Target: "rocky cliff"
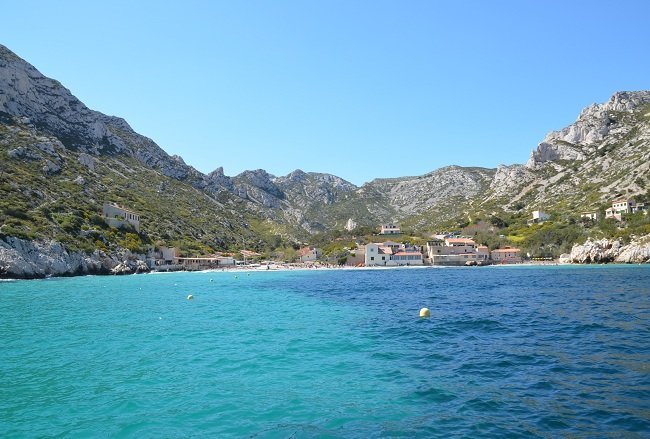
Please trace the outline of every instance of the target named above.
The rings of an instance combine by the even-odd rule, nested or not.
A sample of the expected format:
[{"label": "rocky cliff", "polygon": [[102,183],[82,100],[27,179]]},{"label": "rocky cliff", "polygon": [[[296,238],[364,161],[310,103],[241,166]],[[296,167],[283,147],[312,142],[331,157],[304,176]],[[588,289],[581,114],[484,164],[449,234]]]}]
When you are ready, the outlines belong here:
[{"label": "rocky cliff", "polygon": [[607,263],[611,262],[622,263],[650,263],[650,235],[638,238],[627,244],[623,244],[620,240],[610,239],[601,239],[599,240],[589,239],[583,244],[575,244],[572,249],[569,260],[576,263]]}]

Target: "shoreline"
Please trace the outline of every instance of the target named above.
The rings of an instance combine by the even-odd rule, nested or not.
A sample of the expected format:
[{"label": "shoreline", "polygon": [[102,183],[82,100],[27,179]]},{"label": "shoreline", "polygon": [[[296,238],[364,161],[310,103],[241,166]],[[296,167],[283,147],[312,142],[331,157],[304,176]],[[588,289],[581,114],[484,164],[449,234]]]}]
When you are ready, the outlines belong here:
[{"label": "shoreline", "polygon": [[113,277],[136,275],[158,275],[182,273],[235,273],[309,271],[379,271],[405,269],[413,269],[417,270],[428,269],[470,269],[481,268],[550,267],[558,266],[575,267],[585,267],[590,266],[594,267],[613,266],[650,266],[650,262],[638,263],[623,263],[619,262],[597,263],[569,263],[554,261],[528,261],[520,263],[494,264],[479,266],[443,266],[439,265],[395,266],[372,266],[368,267],[346,266],[305,266],[285,264],[271,264],[267,270],[264,265],[255,267],[243,266],[225,267],[201,270],[151,270],[146,272],[128,273],[121,273],[117,274],[108,272],[50,275],[30,277],[12,277],[0,276],[0,283],[9,282],[90,276]]}]

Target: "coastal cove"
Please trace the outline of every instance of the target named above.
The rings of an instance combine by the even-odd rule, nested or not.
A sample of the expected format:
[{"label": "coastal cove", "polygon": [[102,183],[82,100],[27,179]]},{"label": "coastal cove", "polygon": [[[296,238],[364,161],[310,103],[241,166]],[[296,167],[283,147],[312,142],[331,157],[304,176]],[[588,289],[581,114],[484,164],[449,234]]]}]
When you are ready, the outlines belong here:
[{"label": "coastal cove", "polygon": [[[368,437],[391,436],[424,437],[475,436],[508,437],[638,437],[649,433],[648,402],[650,351],[650,265],[495,266],[479,268],[447,268],[154,273],[134,276],[85,276],[0,282],[0,339],[0,431],[10,437],[71,436],[151,437],[174,436],[209,437]],[[422,306],[431,309],[431,318],[418,318]]]}]

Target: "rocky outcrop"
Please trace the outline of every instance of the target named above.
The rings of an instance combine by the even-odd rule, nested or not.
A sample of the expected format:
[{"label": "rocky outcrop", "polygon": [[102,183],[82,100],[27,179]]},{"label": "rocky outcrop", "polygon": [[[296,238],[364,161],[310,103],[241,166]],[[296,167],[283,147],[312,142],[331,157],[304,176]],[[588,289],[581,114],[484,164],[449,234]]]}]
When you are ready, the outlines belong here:
[{"label": "rocky outcrop", "polygon": [[490,189],[492,193],[490,198],[506,196],[515,192],[534,178],[534,174],[526,167],[521,165],[513,165],[509,166],[499,165],[490,184]]},{"label": "rocky outcrop", "polygon": [[8,237],[0,241],[0,277],[13,278],[40,278],[48,276],[60,276],[84,274],[95,274],[106,273],[114,264],[103,252],[97,251],[90,255],[78,252],[69,252],[61,243],[54,241],[29,241],[13,237]]},{"label": "rocky outcrop", "polygon": [[[102,251],[96,250],[90,254],[79,252],[71,251],[57,241],[30,241],[13,237],[6,237],[0,240],[0,278],[29,279],[53,276],[63,276],[93,274],[110,274],[121,264],[120,259],[129,253],[122,252],[109,255]],[[125,259],[123,263],[128,269],[128,273],[137,273],[150,271],[143,260],[133,257]]]},{"label": "rocky outcrop", "polygon": [[573,246],[569,259],[575,263],[607,263],[611,262],[624,263],[646,263],[650,262],[650,234],[640,239],[635,240],[625,246],[618,240],[603,239],[599,240],[588,239],[584,244],[577,244]]},{"label": "rocky outcrop", "polygon": [[584,160],[589,152],[593,152],[595,143],[602,142],[608,134],[619,129],[619,116],[615,113],[622,113],[631,112],[643,105],[650,103],[650,91],[640,91],[636,92],[619,92],[614,94],[607,103],[599,104],[593,104],[582,111],[576,122],[561,130],[550,132],[531,154],[526,166],[533,169],[538,167],[549,161],[566,160]]},{"label": "rocky outcrop", "polygon": [[143,273],[151,271],[144,261],[140,260],[126,260],[121,262],[111,269],[111,274],[119,275],[132,274]]}]

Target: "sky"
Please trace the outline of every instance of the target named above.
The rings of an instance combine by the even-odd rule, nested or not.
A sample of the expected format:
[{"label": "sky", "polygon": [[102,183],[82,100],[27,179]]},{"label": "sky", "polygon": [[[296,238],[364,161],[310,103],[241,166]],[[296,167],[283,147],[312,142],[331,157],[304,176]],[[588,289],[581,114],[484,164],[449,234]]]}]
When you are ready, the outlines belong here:
[{"label": "sky", "polygon": [[447,165],[494,167],[500,164],[524,163],[545,134],[574,122],[583,107],[606,100],[616,91],[650,89],[650,1],[533,1],[337,1],[122,1],[39,1],[3,2],[0,42],[48,76],[58,80],[90,108],[126,119],[134,130],[150,138],[170,154],[179,154],[186,163],[205,173],[222,166],[227,176],[258,167],[280,177],[296,169],[334,174],[358,185],[376,178],[421,175]]}]

